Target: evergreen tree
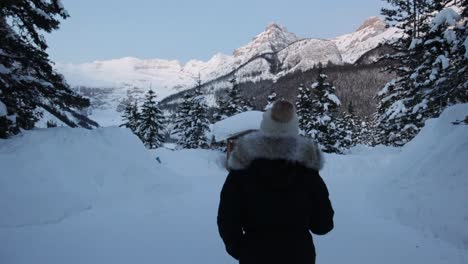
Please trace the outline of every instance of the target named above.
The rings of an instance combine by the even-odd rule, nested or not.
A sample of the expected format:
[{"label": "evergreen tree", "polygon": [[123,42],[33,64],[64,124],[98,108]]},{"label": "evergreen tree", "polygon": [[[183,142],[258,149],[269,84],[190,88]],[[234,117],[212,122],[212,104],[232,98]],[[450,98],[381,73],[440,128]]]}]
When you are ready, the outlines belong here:
[{"label": "evergreen tree", "polygon": [[179,139],[177,144],[183,148],[208,148],[209,144],[209,140],[207,137],[207,133],[209,129],[208,108],[204,101],[204,97],[201,91],[201,82],[199,78],[197,82],[197,86],[192,92],[186,93],[182,102],[179,108],[178,114],[175,127],[173,132]]},{"label": "evergreen tree", "polygon": [[217,122],[227,118],[229,114],[226,106],[227,104],[227,100],[224,95],[219,95],[218,97],[217,95],[216,101],[217,107],[215,113],[213,114],[213,118],[215,122]]},{"label": "evergreen tree", "polygon": [[140,118],[140,114],[138,110],[138,106],[136,100],[132,100],[134,101],[127,101],[122,115],[122,119],[123,123],[119,126],[122,127],[126,127],[130,129],[133,133],[137,134],[138,123],[139,123]]},{"label": "evergreen tree", "polygon": [[141,110],[141,114],[139,120],[137,124],[136,132],[147,148],[152,149],[156,148],[161,147],[164,141],[164,137],[165,133],[163,125],[164,120],[164,116],[161,110],[159,109],[155,99],[156,99],[155,93],[151,90],[149,90],[142,105]]},{"label": "evergreen tree", "polygon": [[233,116],[233,115],[247,111],[252,110],[252,108],[248,102],[248,101],[244,100],[241,94],[241,92],[238,84],[236,80],[237,79],[232,79],[231,82],[232,87],[231,88],[228,92],[226,100],[223,103],[223,105],[220,105],[220,113],[221,113],[227,117]]},{"label": "evergreen tree", "polygon": [[42,113],[46,111],[53,115],[62,122],[71,127],[81,126],[87,128],[97,127],[96,123],[90,120],[79,112],[90,105],[89,100],[75,94],[66,83],[61,75],[54,71],[46,51],[47,45],[44,38],[40,33],[41,31],[49,33],[59,28],[59,18],[65,19],[69,16],[58,0],[43,1],[39,0],[21,0],[13,1],[9,0],[0,2],[0,33],[1,37],[0,46],[0,59],[1,63],[0,72],[0,102],[5,105],[7,113],[0,116],[0,137],[4,138],[17,133],[22,129],[30,129],[34,127],[36,121],[42,117]]},{"label": "evergreen tree", "polygon": [[296,105],[297,113],[299,121],[299,127],[302,135],[306,134],[312,130],[312,122],[313,116],[312,109],[314,96],[312,92],[312,89],[308,87],[304,87],[301,83],[298,89],[298,94],[296,98]]},{"label": "evergreen tree", "polygon": [[347,109],[349,114],[352,115],[356,114],[355,113],[354,106],[353,107],[353,103],[351,100],[348,104],[348,109]]},{"label": "evergreen tree", "polygon": [[174,126],[171,132],[171,135],[180,140],[182,138],[183,134],[191,125],[190,115],[192,104],[193,91],[189,91],[185,93],[184,92],[183,98],[177,109],[174,120]]},{"label": "evergreen tree", "polygon": [[375,118],[377,143],[399,146],[403,145],[413,138],[420,130],[428,118],[437,117],[446,106],[460,102],[468,102],[468,97],[466,81],[466,62],[460,54],[462,49],[459,44],[463,41],[463,25],[457,27],[457,21],[461,19],[458,14],[448,6],[451,1],[388,1],[395,9],[383,9],[383,13],[390,22],[399,22],[398,26],[405,32],[400,39],[392,44],[398,52],[390,57],[398,61],[390,70],[396,72],[397,78],[388,83],[378,94],[379,103],[377,114]]},{"label": "evergreen tree", "polygon": [[308,115],[310,115],[310,120],[305,126],[305,135],[309,136],[314,139],[320,144],[323,151],[326,152],[342,153],[344,149],[352,145],[352,131],[348,130],[348,124],[339,111],[339,107],[341,103],[335,93],[335,87],[328,82],[328,77],[323,72],[321,65],[319,65],[319,72],[317,80],[311,87],[312,95],[311,94],[312,100]]}]

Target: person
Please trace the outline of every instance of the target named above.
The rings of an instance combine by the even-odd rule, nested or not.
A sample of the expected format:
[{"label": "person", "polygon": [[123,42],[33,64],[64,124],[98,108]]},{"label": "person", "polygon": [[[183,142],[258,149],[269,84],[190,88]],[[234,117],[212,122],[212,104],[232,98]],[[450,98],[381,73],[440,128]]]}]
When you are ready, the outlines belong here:
[{"label": "person", "polygon": [[293,105],[287,101],[278,101],[264,113],[259,131],[244,136],[238,140],[227,162],[229,173],[221,190],[217,221],[219,232],[228,253],[242,264],[308,264],[315,263],[315,250],[311,234],[324,235],[331,231],[334,226],[333,219],[334,213],[329,197],[329,192],[319,172],[323,165],[322,155],[316,144],[304,137],[299,136],[298,119]]}]

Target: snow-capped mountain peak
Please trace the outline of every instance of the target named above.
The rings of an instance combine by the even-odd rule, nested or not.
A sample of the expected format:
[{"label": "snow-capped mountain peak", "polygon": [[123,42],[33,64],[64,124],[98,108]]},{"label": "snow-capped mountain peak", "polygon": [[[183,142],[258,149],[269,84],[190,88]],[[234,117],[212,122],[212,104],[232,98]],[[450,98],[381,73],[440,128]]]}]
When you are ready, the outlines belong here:
[{"label": "snow-capped mountain peak", "polygon": [[355,63],[364,53],[377,47],[378,45],[394,38],[398,35],[398,29],[393,27],[388,27],[386,22],[376,16],[368,18],[355,32],[340,36],[332,40],[336,44],[342,55],[343,61],[349,63]]},{"label": "snow-capped mountain peak", "polygon": [[200,77],[204,83],[210,82],[212,91],[231,85],[226,80],[234,75],[239,82],[266,80],[275,80],[290,73],[308,70],[318,63],[326,64],[330,62],[336,65],[340,65],[344,62],[353,63],[365,53],[373,49],[387,39],[395,37],[395,28],[386,28],[386,23],[377,17],[370,17],[355,32],[330,40],[300,38],[285,27],[276,23],[270,23],[265,30],[253,38],[251,42],[235,50],[233,55],[217,54],[207,61],[191,60],[184,64],[176,60],[150,59],[141,59],[132,57],[79,64],[61,63],[55,64],[58,71],[63,74],[71,85],[79,90],[82,95],[90,97],[92,104],[90,116],[103,126],[116,125],[120,120],[121,104],[128,95],[139,100],[144,96],[144,92],[151,88],[157,93],[158,99],[162,99],[179,91],[194,87],[196,78]]},{"label": "snow-capped mountain peak", "polygon": [[253,40],[248,44],[242,47],[235,50],[233,54],[236,57],[241,57],[241,59],[249,59],[257,55],[258,55],[270,52],[275,52],[280,50],[286,47],[299,39],[295,34],[288,31],[287,28],[278,24],[273,22],[269,24],[265,30],[253,38]]},{"label": "snow-capped mountain peak", "polygon": [[364,21],[364,23],[355,31],[360,31],[365,29],[368,28],[374,29],[375,32],[382,32],[386,30],[387,24],[384,20],[379,17],[375,16],[371,17],[370,17]]}]

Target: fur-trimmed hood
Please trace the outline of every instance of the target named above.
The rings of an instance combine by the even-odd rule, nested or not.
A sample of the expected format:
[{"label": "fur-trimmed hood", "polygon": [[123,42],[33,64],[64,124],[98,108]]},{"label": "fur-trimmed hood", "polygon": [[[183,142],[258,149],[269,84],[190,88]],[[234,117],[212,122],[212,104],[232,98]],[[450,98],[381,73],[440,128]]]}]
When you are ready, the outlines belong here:
[{"label": "fur-trimmed hood", "polygon": [[322,154],[319,148],[315,143],[308,139],[297,135],[272,136],[264,133],[261,130],[247,135],[240,138],[236,141],[235,146],[231,153],[227,162],[228,169],[238,170],[247,168],[254,159],[271,159],[269,160],[280,159],[298,162],[307,167],[319,171],[323,166],[324,162]]}]

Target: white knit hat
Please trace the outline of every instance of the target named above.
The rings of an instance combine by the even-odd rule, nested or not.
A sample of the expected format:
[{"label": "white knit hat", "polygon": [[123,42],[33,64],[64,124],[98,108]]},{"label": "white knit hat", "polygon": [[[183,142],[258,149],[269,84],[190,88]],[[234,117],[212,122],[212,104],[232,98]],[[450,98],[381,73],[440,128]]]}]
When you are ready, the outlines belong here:
[{"label": "white knit hat", "polygon": [[264,112],[262,121],[260,126],[260,130],[264,133],[270,136],[296,136],[299,134],[298,119],[295,108],[293,104],[285,100],[281,100],[274,103],[272,107]]}]

